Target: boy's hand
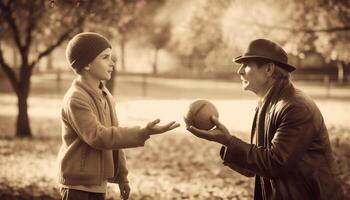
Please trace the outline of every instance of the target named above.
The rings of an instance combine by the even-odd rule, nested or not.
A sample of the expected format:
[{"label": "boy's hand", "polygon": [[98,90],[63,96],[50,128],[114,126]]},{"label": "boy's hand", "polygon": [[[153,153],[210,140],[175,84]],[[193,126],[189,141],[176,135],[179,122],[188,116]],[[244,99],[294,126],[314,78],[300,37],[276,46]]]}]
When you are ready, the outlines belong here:
[{"label": "boy's hand", "polygon": [[128,183],[121,183],[117,184],[119,185],[120,192],[120,196],[122,200],[127,200],[129,197],[130,191],[130,187]]},{"label": "boy's hand", "polygon": [[187,130],[197,137],[211,141],[217,142],[226,146],[228,145],[231,136],[227,128],[221,123],[218,120],[215,116],[211,116],[211,121],[215,124],[216,128],[211,130],[206,130],[198,129],[192,126],[187,127]]},{"label": "boy's hand", "polygon": [[151,135],[160,134],[171,130],[176,128],[180,126],[180,124],[173,121],[167,124],[162,126],[161,126],[157,124],[160,122],[160,119],[157,119],[153,121],[148,123],[147,125],[144,129],[146,134]]}]

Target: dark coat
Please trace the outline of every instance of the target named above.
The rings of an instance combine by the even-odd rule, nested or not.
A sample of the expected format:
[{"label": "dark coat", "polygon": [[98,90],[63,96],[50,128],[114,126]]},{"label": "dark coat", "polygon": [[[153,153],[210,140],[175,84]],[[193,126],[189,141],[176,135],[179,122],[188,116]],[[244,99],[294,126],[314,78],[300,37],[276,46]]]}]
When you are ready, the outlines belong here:
[{"label": "dark coat", "polygon": [[332,154],[328,133],[321,113],[316,105],[309,97],[299,90],[295,88],[290,81],[285,80],[276,82],[266,98],[266,100],[256,112],[252,130],[251,145],[233,136],[227,148],[222,148],[222,156],[224,163],[236,171],[246,176],[255,176],[255,186],[254,199],[291,199],[295,200],[318,199],[344,199],[343,194]]}]

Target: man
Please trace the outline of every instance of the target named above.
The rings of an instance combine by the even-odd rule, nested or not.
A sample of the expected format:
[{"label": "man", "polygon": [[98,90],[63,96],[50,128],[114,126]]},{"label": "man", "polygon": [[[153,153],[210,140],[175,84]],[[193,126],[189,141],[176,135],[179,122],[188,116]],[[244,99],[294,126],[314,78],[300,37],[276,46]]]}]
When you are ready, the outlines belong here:
[{"label": "man", "polygon": [[243,89],[252,91],[260,98],[253,122],[251,134],[251,145],[230,134],[226,127],[213,116],[212,121],[216,124],[216,128],[208,131],[198,129],[191,126],[186,128],[198,137],[223,144],[220,154],[226,166],[248,177],[255,176],[255,184],[254,199],[293,199],[298,200],[313,199],[344,199],[331,150],[328,134],[322,115],[314,102],[301,91],[295,88],[290,80],[290,73],[296,68],[288,64],[288,57],[285,51],[274,42],[264,39],[258,39],[251,42],[243,56],[236,57],[234,61],[241,64],[238,72],[242,81]]}]

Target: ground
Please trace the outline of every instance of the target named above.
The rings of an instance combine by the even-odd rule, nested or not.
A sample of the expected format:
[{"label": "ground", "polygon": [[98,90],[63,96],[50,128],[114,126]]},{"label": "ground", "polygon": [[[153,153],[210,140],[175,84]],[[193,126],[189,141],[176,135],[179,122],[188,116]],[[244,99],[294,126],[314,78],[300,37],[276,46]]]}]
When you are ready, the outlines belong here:
[{"label": "ground", "polygon": [[[255,97],[251,94],[242,92],[239,83],[198,80],[158,79],[147,78],[146,90],[142,90],[142,78],[132,77],[118,77],[115,95],[117,102],[117,112],[121,125],[143,125],[148,121],[159,117],[164,122],[175,120],[181,122],[182,127],[163,135],[152,137],[144,147],[126,150],[130,182],[132,189],[131,199],[252,199],[253,180],[242,176],[223,166],[218,154],[220,145],[198,139],[191,135],[185,130],[182,118],[188,104],[195,99],[200,98],[210,99],[218,108],[220,115],[220,120],[227,125],[231,132],[244,140],[248,141],[250,126],[256,103]],[[60,104],[63,93],[70,83],[71,76],[63,77],[63,82],[55,86],[55,76],[34,76],[31,95],[29,99],[29,111],[34,138],[30,139],[17,139],[13,137],[16,112],[16,99],[9,89],[2,84],[0,88],[0,199],[59,199],[59,193],[55,176],[56,157],[60,144],[60,125],[59,118]],[[313,96],[324,116],[328,127],[335,157],[340,167],[343,186],[346,191],[347,197],[350,197],[350,163],[348,159],[350,155],[350,122],[348,116],[350,109],[350,91],[348,87],[328,87],[300,82],[296,84]],[[118,188],[114,185],[109,185],[107,199],[119,199]]]}]

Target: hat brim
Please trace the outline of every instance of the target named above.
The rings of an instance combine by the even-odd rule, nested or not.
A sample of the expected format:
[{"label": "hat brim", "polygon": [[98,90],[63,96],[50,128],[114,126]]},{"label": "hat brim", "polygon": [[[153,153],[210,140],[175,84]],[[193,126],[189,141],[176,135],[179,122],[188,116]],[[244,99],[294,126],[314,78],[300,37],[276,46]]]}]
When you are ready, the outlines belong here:
[{"label": "hat brim", "polygon": [[258,56],[250,55],[252,56],[247,55],[245,56],[239,56],[233,59],[234,62],[239,63],[243,63],[245,61],[253,59],[261,59],[271,61],[276,63],[282,68],[289,72],[291,72],[295,70],[296,68],[293,66],[286,63],[280,62],[267,57],[262,56]]}]

